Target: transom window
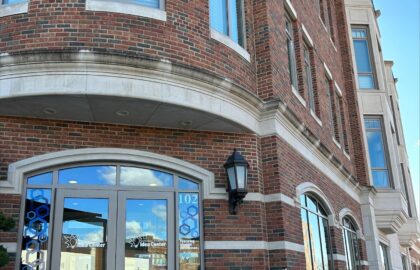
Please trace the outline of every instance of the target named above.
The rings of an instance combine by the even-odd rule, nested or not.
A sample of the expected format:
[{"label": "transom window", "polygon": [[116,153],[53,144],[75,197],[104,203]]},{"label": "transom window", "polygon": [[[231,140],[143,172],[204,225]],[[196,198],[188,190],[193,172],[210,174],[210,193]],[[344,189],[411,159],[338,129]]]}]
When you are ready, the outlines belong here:
[{"label": "transom window", "polygon": [[202,259],[200,183],[174,172],[130,164],[82,164],[82,165],[55,169],[31,174],[25,178],[25,195],[23,202],[25,211],[21,213],[20,246],[21,269],[50,270],[54,269],[73,270],[85,269],[94,270],[113,270],[117,269],[136,270],[142,269],[153,270],[176,270],[203,269]]},{"label": "transom window", "polygon": [[305,251],[306,265],[306,270],[317,270],[324,269],[322,270],[332,269],[332,258],[331,251],[327,213],[321,203],[314,197],[308,194],[304,194],[300,196],[301,208],[301,216]]},{"label": "transom window", "polygon": [[232,40],[239,45],[244,48],[245,46],[245,30],[244,11],[244,7],[243,0],[209,0],[210,12],[210,24],[211,28],[227,36]]},{"label": "transom window", "polygon": [[347,267],[348,270],[356,270],[360,269],[360,258],[359,254],[360,254],[356,227],[351,219],[347,217],[343,217],[343,234],[344,242]]}]

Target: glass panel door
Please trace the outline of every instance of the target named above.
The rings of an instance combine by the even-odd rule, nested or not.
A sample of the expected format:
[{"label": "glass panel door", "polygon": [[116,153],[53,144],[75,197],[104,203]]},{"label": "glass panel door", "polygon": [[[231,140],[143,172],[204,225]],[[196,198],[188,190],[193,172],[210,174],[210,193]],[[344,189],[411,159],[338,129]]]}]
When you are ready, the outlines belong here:
[{"label": "glass panel door", "polygon": [[120,191],[118,194],[118,224],[117,233],[118,237],[117,250],[117,269],[134,270],[174,270],[174,232],[173,193],[159,192],[131,192]]},{"label": "glass panel door", "polygon": [[65,190],[57,190],[57,206],[54,237],[54,247],[52,261],[52,269],[69,270],[111,270],[115,269],[115,239],[116,203],[115,192],[107,191]]}]

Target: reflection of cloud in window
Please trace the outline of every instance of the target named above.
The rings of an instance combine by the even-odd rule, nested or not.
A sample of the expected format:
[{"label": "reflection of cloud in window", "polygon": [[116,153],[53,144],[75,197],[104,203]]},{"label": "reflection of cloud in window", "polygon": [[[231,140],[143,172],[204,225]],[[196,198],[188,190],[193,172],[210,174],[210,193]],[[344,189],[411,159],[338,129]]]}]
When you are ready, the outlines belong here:
[{"label": "reflection of cloud in window", "polygon": [[129,237],[137,237],[141,235],[142,230],[139,222],[132,220],[134,221],[127,221],[126,224],[126,236]]},{"label": "reflection of cloud in window", "polygon": [[126,185],[148,186],[152,185],[153,186],[162,186],[164,185],[161,179],[159,179],[159,178],[154,171],[147,169],[136,168],[130,167],[121,167],[121,184]]},{"label": "reflection of cloud in window", "polygon": [[126,238],[135,238],[145,236],[150,236],[154,238],[152,239],[166,239],[166,230],[161,231],[157,236],[154,232],[147,231],[146,227],[152,229],[152,224],[149,222],[144,222],[142,227],[140,224],[141,223],[134,220],[132,221],[127,221],[126,224]]},{"label": "reflection of cloud in window", "polygon": [[98,230],[90,233],[79,235],[78,238],[79,243],[83,242],[87,244],[94,243],[99,243],[103,242],[104,238],[103,237],[103,230]]},{"label": "reflection of cloud in window", "polygon": [[166,222],[167,213],[166,212],[166,206],[161,204],[157,204],[159,205],[154,205],[152,209],[152,213],[156,216],[160,218]]},{"label": "reflection of cloud in window", "polygon": [[116,178],[116,170],[114,166],[102,166],[101,168],[97,170],[98,175],[108,183],[111,184],[115,184]]}]

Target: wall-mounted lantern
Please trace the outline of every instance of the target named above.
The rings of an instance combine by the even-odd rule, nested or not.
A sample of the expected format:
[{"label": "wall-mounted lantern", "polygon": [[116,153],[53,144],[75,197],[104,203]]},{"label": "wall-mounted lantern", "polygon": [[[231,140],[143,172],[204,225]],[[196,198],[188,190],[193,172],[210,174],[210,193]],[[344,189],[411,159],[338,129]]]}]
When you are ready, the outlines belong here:
[{"label": "wall-mounted lantern", "polygon": [[229,193],[229,210],[230,214],[236,214],[236,208],[238,204],[242,203],[243,199],[248,193],[247,187],[248,173],[249,164],[241,154],[234,148],[233,154],[229,157],[224,165],[228,181],[228,186],[227,190]]}]

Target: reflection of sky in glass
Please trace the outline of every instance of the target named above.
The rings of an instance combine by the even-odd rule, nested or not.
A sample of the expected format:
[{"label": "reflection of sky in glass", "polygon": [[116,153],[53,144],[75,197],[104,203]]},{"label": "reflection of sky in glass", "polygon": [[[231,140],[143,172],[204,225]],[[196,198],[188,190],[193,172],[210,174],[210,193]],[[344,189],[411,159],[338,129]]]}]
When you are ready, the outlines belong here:
[{"label": "reflection of sky in glass", "polygon": [[163,240],[167,240],[167,200],[148,200],[128,199],[126,202],[126,239],[135,238],[145,236],[151,236],[155,239]]},{"label": "reflection of sky in glass", "polygon": [[226,35],[228,34],[228,30],[227,9],[227,0],[210,0],[210,21],[211,27],[219,32],[224,34]]},{"label": "reflection of sky in glass", "polygon": [[138,3],[143,6],[154,8],[159,8],[159,0],[135,0],[136,3]]},{"label": "reflection of sky in glass", "polygon": [[365,73],[369,73],[372,71],[370,61],[368,48],[366,40],[354,40],[354,45],[356,56],[357,71],[360,72]]},{"label": "reflection of sky in glass", "polygon": [[77,235],[80,244],[99,243],[104,241],[104,237],[103,233],[108,221],[108,199],[88,198],[64,198],[63,223],[63,229],[62,233],[66,235]]},{"label": "reflection of sky in glass", "polygon": [[21,260],[21,266],[22,270],[26,266],[39,260],[46,264],[48,246],[50,213],[51,191],[50,189],[27,189],[26,193],[25,212],[24,224],[22,241],[21,245],[22,249]]},{"label": "reflection of sky in glass", "polygon": [[199,269],[200,263],[200,235],[199,202],[199,197],[198,193],[183,193],[178,194],[178,203],[179,207],[178,212],[178,219],[179,221],[178,225],[179,247],[179,255],[180,269],[182,270],[193,269]]},{"label": "reflection of sky in glass", "polygon": [[85,167],[79,167],[59,170],[59,184],[75,184],[98,185],[116,185],[116,166],[87,166]]},{"label": "reflection of sky in glass", "polygon": [[198,183],[196,183],[190,180],[182,178],[179,178],[178,184],[178,188],[180,189],[191,190],[198,190],[199,188],[199,187]]},{"label": "reflection of sky in glass", "polygon": [[138,186],[173,186],[173,175],[160,171],[142,168],[132,167],[121,167],[121,171],[120,182],[121,185]]},{"label": "reflection of sky in glass", "polygon": [[30,177],[28,177],[27,182],[28,184],[37,185],[48,185],[52,184],[52,172],[48,172],[43,174],[37,175]]},{"label": "reflection of sky in glass", "polygon": [[367,136],[369,152],[371,167],[374,168],[386,168],[385,156],[383,147],[381,131],[367,131]]}]

